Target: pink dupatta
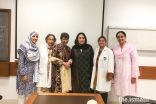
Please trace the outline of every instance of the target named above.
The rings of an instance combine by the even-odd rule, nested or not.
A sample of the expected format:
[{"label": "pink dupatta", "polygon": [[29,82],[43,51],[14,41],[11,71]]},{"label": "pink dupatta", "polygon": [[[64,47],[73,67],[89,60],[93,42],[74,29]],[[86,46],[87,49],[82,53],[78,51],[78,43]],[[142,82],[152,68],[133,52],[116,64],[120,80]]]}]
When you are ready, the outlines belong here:
[{"label": "pink dupatta", "polygon": [[113,50],[115,56],[119,58],[124,58],[125,57],[133,51],[137,49],[131,44],[128,44],[126,43],[123,48],[121,52],[121,50],[120,45],[116,46]]}]

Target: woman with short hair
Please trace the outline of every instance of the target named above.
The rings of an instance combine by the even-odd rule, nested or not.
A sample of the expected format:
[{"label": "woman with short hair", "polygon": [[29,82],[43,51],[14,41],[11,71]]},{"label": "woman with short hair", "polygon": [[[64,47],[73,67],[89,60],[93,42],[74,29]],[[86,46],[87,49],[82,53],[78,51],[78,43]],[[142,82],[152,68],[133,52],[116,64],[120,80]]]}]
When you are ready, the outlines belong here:
[{"label": "woman with short hair", "polygon": [[53,49],[52,56],[57,58],[61,60],[56,60],[51,63],[53,63],[52,68],[52,76],[51,91],[54,92],[58,92],[56,93],[60,92],[64,93],[68,92],[72,90],[71,83],[71,71],[70,66],[72,62],[72,60],[70,58],[71,50],[69,46],[67,46],[69,39],[69,34],[65,32],[63,32],[60,37],[61,43],[57,44]]},{"label": "woman with short hair", "polygon": [[51,84],[51,77],[52,65],[51,61],[53,61],[50,59],[55,58],[51,56],[52,54],[52,50],[55,44],[56,40],[55,36],[52,34],[48,34],[45,39],[45,42],[47,43],[40,45],[39,49],[40,55],[39,71],[39,76],[38,74],[39,79],[36,86],[37,88],[37,92],[50,92]]}]

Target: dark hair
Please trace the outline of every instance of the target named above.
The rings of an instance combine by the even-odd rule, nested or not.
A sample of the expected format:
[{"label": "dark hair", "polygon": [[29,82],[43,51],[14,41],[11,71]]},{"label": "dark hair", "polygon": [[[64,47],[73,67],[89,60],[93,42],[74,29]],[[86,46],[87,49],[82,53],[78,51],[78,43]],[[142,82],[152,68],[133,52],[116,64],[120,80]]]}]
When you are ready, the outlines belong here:
[{"label": "dark hair", "polygon": [[86,36],[83,32],[79,32],[81,33],[78,33],[76,38],[75,41],[75,45],[79,45],[78,39],[79,35],[83,35],[85,39],[85,43],[83,44],[87,44],[87,40]]},{"label": "dark hair", "polygon": [[106,42],[107,41],[105,37],[104,36],[100,36],[98,39],[98,42],[102,37],[105,41]]},{"label": "dark hair", "polygon": [[121,33],[126,37],[126,33],[123,31],[118,31],[116,34],[116,38],[118,34]]},{"label": "dark hair", "polygon": [[60,39],[64,38],[62,37],[69,39],[69,34],[65,32],[61,33]]},{"label": "dark hair", "polygon": [[56,37],[52,34],[48,34],[45,39],[46,43],[48,40],[49,36],[53,36],[54,38],[55,43],[56,41]]}]

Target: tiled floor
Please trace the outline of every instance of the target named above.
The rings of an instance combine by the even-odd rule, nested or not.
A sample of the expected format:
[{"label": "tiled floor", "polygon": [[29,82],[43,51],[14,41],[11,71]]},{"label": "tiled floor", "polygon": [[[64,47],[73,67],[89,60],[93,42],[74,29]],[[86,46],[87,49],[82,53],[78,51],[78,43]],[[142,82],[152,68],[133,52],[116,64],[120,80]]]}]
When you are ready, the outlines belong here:
[{"label": "tiled floor", "polygon": [[0,100],[0,104],[18,104],[17,100]]}]

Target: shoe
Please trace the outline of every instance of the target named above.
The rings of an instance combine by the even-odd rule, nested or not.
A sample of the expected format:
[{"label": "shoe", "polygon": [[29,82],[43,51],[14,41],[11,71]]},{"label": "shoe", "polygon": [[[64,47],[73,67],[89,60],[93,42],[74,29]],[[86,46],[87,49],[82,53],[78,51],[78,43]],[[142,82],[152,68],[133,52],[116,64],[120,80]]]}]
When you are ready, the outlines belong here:
[{"label": "shoe", "polygon": [[1,94],[0,96],[0,100],[3,98]]}]

